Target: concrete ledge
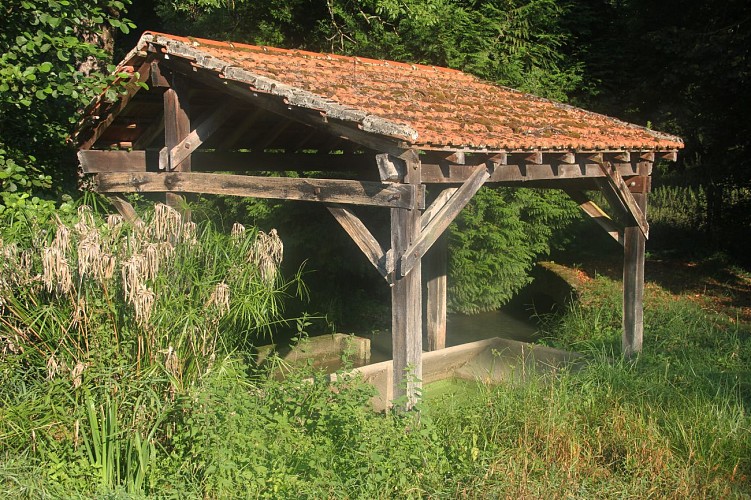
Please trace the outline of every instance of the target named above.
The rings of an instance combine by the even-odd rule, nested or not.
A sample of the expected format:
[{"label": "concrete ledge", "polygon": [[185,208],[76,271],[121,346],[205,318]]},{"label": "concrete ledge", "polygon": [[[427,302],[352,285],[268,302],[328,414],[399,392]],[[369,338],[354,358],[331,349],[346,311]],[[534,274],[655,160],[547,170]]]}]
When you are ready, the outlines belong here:
[{"label": "concrete ledge", "polygon": [[[544,346],[500,338],[498,337],[423,353],[423,385],[451,377],[497,384],[501,382],[521,383],[529,377],[556,371],[566,365],[581,359],[581,355]],[[374,409],[378,411],[388,408],[393,397],[393,365],[391,360],[356,368],[350,374],[361,374],[364,380],[374,386],[379,393],[371,400]],[[331,374],[331,380],[336,379],[336,374]]]}]

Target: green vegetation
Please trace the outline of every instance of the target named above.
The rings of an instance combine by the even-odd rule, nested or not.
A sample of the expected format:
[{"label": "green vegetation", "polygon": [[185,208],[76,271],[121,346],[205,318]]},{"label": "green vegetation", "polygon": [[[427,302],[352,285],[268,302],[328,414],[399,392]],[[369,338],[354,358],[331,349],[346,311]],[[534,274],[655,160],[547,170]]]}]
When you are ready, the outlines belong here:
[{"label": "green vegetation", "polygon": [[[253,367],[250,347],[274,318],[247,309],[277,300],[281,280],[270,281],[258,254],[275,255],[269,239],[246,232],[224,237],[206,228],[194,236],[151,217],[144,229],[108,226],[83,209],[77,225],[70,226],[69,254],[56,264],[69,263],[72,289],[65,291],[65,271],[46,267],[38,256],[4,245],[4,256],[20,256],[4,289],[0,400],[0,485],[13,497],[110,496],[327,498],[332,497],[581,496],[628,497],[694,495],[724,498],[751,495],[751,419],[746,408],[751,401],[751,339],[748,322],[703,309],[707,304],[677,297],[654,285],[648,286],[645,319],[645,353],[633,363],[620,359],[620,284],[603,277],[584,282],[581,301],[561,317],[551,319],[545,330],[554,345],[583,352],[589,362],[580,370],[533,380],[522,386],[488,386],[449,381],[428,387],[420,413],[378,414],[367,408],[372,388],[346,376],[332,385],[314,371],[302,369],[280,382]],[[130,251],[136,245],[146,254],[154,240],[174,243],[173,260],[160,264],[155,277],[143,276],[143,287],[157,291],[150,315],[125,298],[128,277],[99,275],[85,264],[93,236],[119,239],[125,263],[137,260]],[[48,256],[64,241],[62,226],[49,236],[41,255]],[[33,309],[21,311],[12,291],[27,290]],[[228,305],[218,292],[224,277],[231,291]],[[231,276],[239,261],[248,263],[245,276]],[[235,291],[237,286],[251,286],[243,298]]]},{"label": "green vegetation", "polygon": [[[688,145],[676,166],[659,166],[649,208],[653,228],[649,251],[665,256],[714,254],[710,262],[685,264],[686,272],[647,287],[644,354],[629,363],[620,358],[621,300],[619,283],[602,276],[583,282],[580,302],[544,326],[550,344],[584,353],[586,366],[518,386],[488,386],[449,381],[427,388],[420,412],[377,414],[367,407],[372,388],[344,375],[332,384],[312,369],[295,370],[282,382],[268,375],[274,367],[256,367],[252,351],[282,325],[303,341],[310,326],[306,316],[291,321],[290,303],[307,295],[298,269],[305,259],[317,273],[308,276],[314,307],[334,318],[359,298],[363,317],[374,326],[389,316],[372,304],[389,291],[327,214],[306,208],[220,200],[194,210],[195,225],[162,205],[141,213],[145,223],[131,226],[118,217],[102,217],[101,199],[77,193],[74,154],[66,142],[77,111],[119,77],[100,70],[112,61],[114,39],[135,27],[124,17],[130,1],[11,0],[0,7],[4,22],[0,37],[0,491],[12,498],[111,497],[260,498],[527,497],[751,497],[751,317],[740,293],[748,293],[750,278],[717,250],[747,256],[749,200],[749,3],[729,0],[720,8],[708,1],[591,0],[403,1],[329,2],[220,0],[134,1],[134,13],[156,8],[151,27],[186,34],[444,65],[466,70],[492,81],[579,104],[684,136]],[[571,221],[574,207],[557,192],[482,190],[457,221],[451,231],[451,307],[467,312],[497,307],[518,291],[536,257],[565,242],[556,232]],[[281,243],[272,226],[285,234],[285,268],[281,268]],[[740,290],[736,296],[718,296],[724,290]],[[249,224],[230,228],[236,218]],[[109,99],[120,90],[111,84]]]}]

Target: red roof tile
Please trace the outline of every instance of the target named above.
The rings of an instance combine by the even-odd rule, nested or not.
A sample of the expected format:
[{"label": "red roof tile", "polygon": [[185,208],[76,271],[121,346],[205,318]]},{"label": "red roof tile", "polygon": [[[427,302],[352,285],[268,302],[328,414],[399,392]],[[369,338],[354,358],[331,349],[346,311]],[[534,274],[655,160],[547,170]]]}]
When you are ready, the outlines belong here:
[{"label": "red roof tile", "polygon": [[[605,150],[673,150],[684,146],[680,138],[626,123],[616,119],[537,97],[483,81],[463,72],[444,68],[343,56],[179,37],[165,34],[146,33],[139,45],[150,43],[164,47],[168,54],[186,57],[187,52],[197,56],[196,64],[224,74],[227,78],[255,82],[262,91],[280,84],[313,94],[320,102],[336,106],[360,120],[377,119],[393,125],[392,135],[423,148],[510,150],[545,149]],[[304,100],[308,107],[316,108],[316,101]]]}]

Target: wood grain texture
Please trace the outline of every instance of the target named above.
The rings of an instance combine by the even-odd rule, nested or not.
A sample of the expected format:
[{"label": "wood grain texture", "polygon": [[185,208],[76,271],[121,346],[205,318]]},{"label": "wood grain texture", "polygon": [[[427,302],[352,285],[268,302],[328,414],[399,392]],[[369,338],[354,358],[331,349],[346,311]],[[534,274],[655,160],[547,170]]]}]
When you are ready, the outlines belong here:
[{"label": "wood grain texture", "polygon": [[348,180],[249,176],[241,175],[183,172],[155,173],[150,172],[128,173],[99,173],[96,177],[96,190],[101,193],[144,192],[165,192],[172,191],[188,193],[198,193],[276,199],[281,199],[390,207],[411,208],[416,206],[419,188],[406,185]]},{"label": "wood grain texture", "polygon": [[[645,249],[646,238],[637,226],[625,228],[624,239],[623,295],[623,321],[622,350],[625,357],[630,358],[641,352],[643,341],[643,305]],[[638,193],[633,195],[640,209],[645,213],[647,208],[647,194]]]},{"label": "wood grain texture", "polygon": [[426,255],[427,289],[426,309],[427,345],[427,350],[432,351],[445,348],[446,344],[447,312],[447,271],[448,241],[447,234],[443,233],[438,239]]}]

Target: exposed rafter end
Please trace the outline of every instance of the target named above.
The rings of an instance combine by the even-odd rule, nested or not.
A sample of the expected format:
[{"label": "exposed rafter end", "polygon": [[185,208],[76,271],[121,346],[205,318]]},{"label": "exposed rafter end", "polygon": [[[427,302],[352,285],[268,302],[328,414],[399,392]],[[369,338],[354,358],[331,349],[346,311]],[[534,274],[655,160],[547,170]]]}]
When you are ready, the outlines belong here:
[{"label": "exposed rafter end", "polygon": [[660,154],[660,158],[664,160],[675,162],[677,161],[677,157],[678,153],[677,151],[672,151],[668,152],[665,152]]}]

